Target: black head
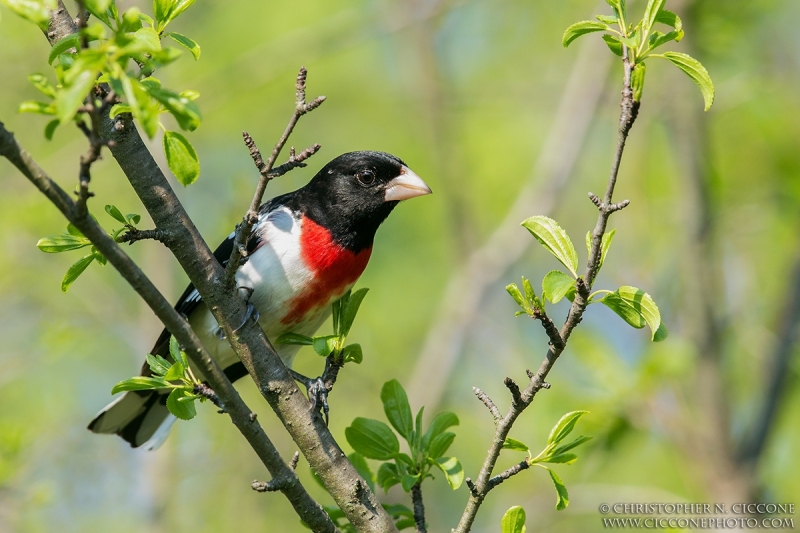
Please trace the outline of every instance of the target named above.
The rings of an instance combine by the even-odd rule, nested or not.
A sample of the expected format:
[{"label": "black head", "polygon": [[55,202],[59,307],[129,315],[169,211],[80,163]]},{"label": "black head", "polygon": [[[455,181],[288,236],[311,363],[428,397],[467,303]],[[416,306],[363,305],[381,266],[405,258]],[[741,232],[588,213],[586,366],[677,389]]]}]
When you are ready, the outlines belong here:
[{"label": "black head", "polygon": [[430,188],[397,157],[383,152],[359,151],[344,154],[334,159],[322,168],[308,184],[300,190],[296,198],[303,203],[298,206],[311,219],[330,230],[334,240],[343,246],[355,252],[371,246],[376,231],[399,201],[431,193]]}]

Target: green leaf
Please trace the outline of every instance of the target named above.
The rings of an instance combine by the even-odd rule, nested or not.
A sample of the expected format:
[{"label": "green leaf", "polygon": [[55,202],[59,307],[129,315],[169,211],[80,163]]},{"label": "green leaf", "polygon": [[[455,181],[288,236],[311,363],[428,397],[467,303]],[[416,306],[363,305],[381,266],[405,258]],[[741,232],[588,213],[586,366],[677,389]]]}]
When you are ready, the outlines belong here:
[{"label": "green leaf", "polygon": [[385,423],[375,420],[360,417],[355,419],[351,425],[345,429],[345,435],[348,442],[355,451],[367,458],[381,460],[390,460],[394,454],[399,453],[399,443],[394,433]]},{"label": "green leaf", "polygon": [[152,55],[161,50],[161,45],[159,36],[153,28],[149,27],[142,27],[133,32],[133,41],[125,47],[125,52],[129,55],[134,55],[140,53],[144,53]]},{"label": "green leaf", "polygon": [[[112,27],[112,21],[115,21],[118,16],[118,12],[113,0],[103,0],[99,1],[95,0],[89,2],[85,2],[85,6],[90,13],[110,28]],[[101,10],[98,8],[105,4],[105,8]]]},{"label": "green leaf", "polygon": [[556,444],[562,441],[574,428],[580,417],[588,413],[588,411],[582,410],[578,410],[563,415],[562,417],[552,429],[547,441],[548,444]]},{"label": "green leaf", "polygon": [[574,277],[577,277],[576,271],[578,264],[577,254],[571,241],[564,230],[553,220],[544,216],[535,216],[527,219],[521,225],[525,228],[572,273]]},{"label": "green leaf", "polygon": [[62,292],[67,292],[72,283],[81,275],[96,257],[95,254],[90,254],[80,259],[71,266],[70,266],[62,280],[61,287]]},{"label": "green leaf", "polygon": [[414,442],[411,446],[412,450],[422,450],[422,441],[423,435],[422,428],[424,407],[423,405],[418,411],[415,419]]},{"label": "green leaf", "polygon": [[313,339],[307,336],[289,332],[291,333],[286,333],[278,337],[275,342],[276,344],[291,345],[313,345]]},{"label": "green leaf", "polygon": [[533,304],[534,307],[541,307],[539,301],[531,284],[529,280],[523,276],[522,279],[523,288],[525,292],[526,299]]},{"label": "green leaf", "polygon": [[553,454],[538,461],[543,463],[566,464],[572,464],[577,460],[577,456],[574,454],[570,454],[567,453],[563,454]]},{"label": "green leaf", "polygon": [[422,450],[429,450],[431,445],[432,441],[450,427],[459,425],[459,420],[456,414],[452,412],[441,412],[434,418],[422,439]]},{"label": "green leaf", "polygon": [[52,64],[55,59],[60,55],[67,52],[71,49],[75,49],[76,51],[80,43],[80,37],[78,33],[74,33],[62,38],[53,45],[48,57],[48,64]]},{"label": "green leaf", "polygon": [[19,113],[31,113],[53,115],[57,112],[52,104],[29,100],[23,102],[18,106],[17,111]]},{"label": "green leaf", "polygon": [[170,169],[182,185],[187,186],[195,182],[199,176],[200,172],[200,166],[197,154],[192,146],[186,138],[177,132],[165,131],[163,139],[163,146],[168,165]]},{"label": "green leaf", "polygon": [[95,258],[98,262],[100,264],[104,266],[107,264],[107,260],[105,256],[103,255],[93,247],[92,248],[92,252]]},{"label": "green leaf", "polygon": [[595,18],[601,22],[610,25],[616,24],[620,21],[619,20],[618,16],[614,15],[612,16],[600,15],[596,15]]},{"label": "green leaf", "polygon": [[559,447],[554,450],[552,455],[557,456],[563,454],[568,451],[592,439],[592,437],[588,436],[581,436],[567,444]]},{"label": "green leaf", "polygon": [[362,288],[354,292],[350,293],[342,305],[340,330],[342,334],[346,336],[350,330],[363,300],[369,289],[367,288]]},{"label": "green leaf", "polygon": [[82,105],[85,98],[89,95],[89,91],[94,87],[97,75],[97,71],[91,70],[84,70],[77,75],[68,86],[60,91],[55,101],[56,113],[62,125],[74,117],[78,109]]},{"label": "green leaf", "polygon": [[379,468],[376,478],[377,484],[387,492],[393,486],[400,483],[400,474],[395,464],[390,462],[382,464]]},{"label": "green leaf", "polygon": [[548,470],[557,492],[556,510],[564,510],[569,504],[569,496],[566,488],[560,477],[551,469],[546,467],[541,467]]},{"label": "green leaf", "polygon": [[60,125],[60,121],[56,119],[49,121],[45,128],[44,134],[47,140],[52,140],[56,128]]},{"label": "green leaf", "polygon": [[47,31],[50,18],[48,11],[45,5],[42,1],[28,0],[2,0],[0,2],[21,17],[32,22],[44,31]]},{"label": "green leaf", "polygon": [[661,324],[660,312],[649,294],[637,288],[629,286],[623,286],[613,293],[607,295],[600,301],[616,313],[632,326],[638,329],[644,327],[645,324],[649,325],[652,334],[651,339],[655,339],[655,335]]},{"label": "green leaf", "polygon": [[117,383],[113,388],[111,394],[116,394],[119,392],[127,391],[144,390],[161,389],[166,387],[166,384],[162,378],[138,376]]},{"label": "green leaf", "polygon": [[602,38],[613,53],[620,57],[623,55],[622,44],[618,37],[610,34],[603,34]]},{"label": "green leaf", "polygon": [[[604,233],[601,242],[601,253],[599,262],[598,271],[603,266],[608,250],[615,235],[617,229],[612,229],[612,230]],[[592,232],[587,232],[586,241],[587,255],[591,255],[592,236]]]},{"label": "green leaf", "polygon": [[520,506],[513,506],[504,515],[501,522],[501,533],[526,533],[526,528],[525,524],[526,516],[524,509]]},{"label": "green leaf", "polygon": [[408,474],[401,476],[401,485],[405,492],[410,492],[414,485],[416,485],[419,480],[419,475],[411,475]]},{"label": "green leaf", "polygon": [[165,381],[181,381],[184,375],[185,369],[184,365],[179,360],[172,365],[168,369],[164,376]]},{"label": "green leaf", "polygon": [[152,373],[156,376],[163,377],[171,367],[170,363],[165,359],[159,355],[147,354],[146,357],[146,361]]},{"label": "green leaf", "polygon": [[151,86],[145,85],[147,92],[156,100],[163,105],[165,109],[173,115],[183,130],[193,131],[201,124],[201,115],[198,106],[188,98],[177,93],[164,89]]},{"label": "green leaf", "polygon": [[362,347],[357,343],[346,346],[343,350],[342,353],[345,362],[352,362],[356,364],[360,364],[363,360],[363,356]]},{"label": "green leaf", "polygon": [[356,470],[365,480],[372,491],[374,492],[375,488],[375,476],[364,457],[357,453],[353,453],[347,456],[349,460]]},{"label": "green leaf", "polygon": [[82,232],[75,226],[71,223],[68,223],[67,228],[67,233],[70,235],[82,237],[84,236]]},{"label": "green leaf", "polygon": [[83,3],[86,9],[91,13],[96,16],[96,13],[105,13],[107,9],[108,9],[112,2],[111,0],[83,0]]},{"label": "green leaf", "polygon": [[339,337],[335,335],[328,335],[326,336],[319,336],[313,338],[312,346],[315,352],[322,357],[326,357],[335,351],[338,343]]},{"label": "green leaf", "polygon": [[180,93],[180,97],[184,97],[192,101],[193,101],[199,98],[200,97],[200,93],[196,91],[192,90],[185,90]]},{"label": "green leaf", "polygon": [[186,354],[181,349],[180,345],[175,337],[171,335],[169,346],[170,355],[175,362],[180,362],[185,368],[189,368],[189,363]]},{"label": "green leaf", "polygon": [[531,307],[523,296],[521,291],[515,283],[512,283],[506,286],[506,290],[519,306],[528,313],[532,313]]},{"label": "green leaf", "polygon": [[665,24],[672,27],[677,31],[682,31],[682,24],[681,20],[675,13],[665,9],[661,9],[658,13],[655,20],[657,22]]},{"label": "green leaf", "polygon": [[458,459],[454,457],[443,457],[435,460],[434,465],[438,467],[444,474],[448,483],[453,491],[459,488],[463,481],[464,477],[463,467]]},{"label": "green leaf", "polygon": [[382,388],[380,397],[383,403],[384,411],[390,423],[400,435],[410,442],[413,429],[413,416],[411,411],[406,393],[398,380],[394,379],[385,383]]},{"label": "green leaf", "polygon": [[160,32],[173,20],[194,3],[195,0],[154,0],[154,11],[158,25],[158,31]]},{"label": "green leaf", "polygon": [[634,68],[631,75],[631,83],[634,101],[639,102],[641,101],[645,79],[646,69],[646,64],[643,62],[638,62]]},{"label": "green leaf", "polygon": [[127,225],[127,220],[122,214],[116,206],[112,205],[106,205],[105,210],[109,216],[122,223]]},{"label": "green leaf", "polygon": [[606,0],[607,3],[619,14],[625,19],[626,13],[626,4],[625,0]]},{"label": "green leaf", "polygon": [[599,31],[605,31],[610,28],[604,22],[591,21],[581,21],[571,25],[566,29],[562,37],[562,45],[566,48],[575,40],[579,37],[586,34]]},{"label": "green leaf", "polygon": [[28,76],[28,80],[34,85],[34,87],[45,95],[51,98],[55,98],[57,93],[55,88],[44,75],[36,73]]},{"label": "green leaf", "polygon": [[68,234],[61,234],[42,238],[38,241],[36,246],[42,251],[48,253],[57,253],[79,249],[91,245],[91,243],[86,237]]},{"label": "green leaf", "polygon": [[141,219],[141,215],[137,214],[130,214],[130,213],[125,215],[126,222],[131,225],[135,226],[138,225]]},{"label": "green leaf", "polygon": [[672,31],[665,34],[659,31],[655,31],[650,35],[648,46],[648,50],[652,50],[668,42],[673,41],[679,42],[683,37],[683,31]]},{"label": "green leaf", "polygon": [[196,416],[196,410],[194,400],[196,397],[186,390],[187,389],[173,389],[169,396],[168,396],[166,405],[169,411],[175,416],[183,420],[190,420]]},{"label": "green leaf", "polygon": [[529,452],[529,447],[521,441],[508,437],[506,437],[503,443],[502,449],[506,449],[516,451]]},{"label": "green leaf", "polygon": [[444,455],[452,444],[456,435],[451,432],[445,432],[438,435],[431,440],[429,456],[434,459],[438,459]]},{"label": "green leaf", "polygon": [[619,40],[624,44],[630,48],[635,49],[640,45],[642,38],[643,33],[637,28],[627,37],[619,37]]},{"label": "green leaf", "polygon": [[576,281],[568,275],[560,271],[553,270],[548,273],[542,281],[543,295],[554,304],[558,302],[565,296],[572,294],[569,298],[570,300],[574,299]]},{"label": "green leaf", "polygon": [[194,56],[195,60],[199,59],[201,52],[200,46],[193,40],[181,34],[173,32],[169,32],[165,34],[175,41],[189,50],[192,54]]},{"label": "green leaf", "polygon": [[660,342],[666,339],[668,335],[668,330],[663,321],[660,324],[653,337],[653,342]]},{"label": "green leaf", "polygon": [[714,99],[715,91],[713,83],[708,73],[701,63],[687,54],[676,52],[665,52],[660,55],[653,55],[653,57],[662,57],[667,59],[684,72],[692,79],[699,88],[703,97],[706,111],[712,106]]},{"label": "green leaf", "polygon": [[648,0],[644,16],[642,20],[643,27],[642,28],[642,35],[647,36],[657,19],[658,13],[662,10],[666,0]]}]

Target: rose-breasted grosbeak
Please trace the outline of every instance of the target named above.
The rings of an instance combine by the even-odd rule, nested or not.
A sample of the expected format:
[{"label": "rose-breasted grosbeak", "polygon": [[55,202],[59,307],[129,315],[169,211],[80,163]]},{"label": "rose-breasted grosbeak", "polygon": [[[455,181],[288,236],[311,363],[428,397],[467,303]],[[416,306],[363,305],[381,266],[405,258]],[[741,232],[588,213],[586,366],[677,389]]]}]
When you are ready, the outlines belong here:
[{"label": "rose-breasted grosbeak", "polygon": [[[307,185],[293,192],[276,197],[262,205],[248,245],[248,259],[236,272],[236,285],[250,292],[249,302],[258,314],[261,327],[272,342],[287,331],[312,336],[331,313],[331,304],[351,289],[364,270],[369,259],[376,231],[399,201],[431,193],[430,188],[397,157],[382,152],[362,151],[341,155],[322,168]],[[167,390],[129,391],[104,408],[87,427],[95,433],[117,434],[134,447],[145,445],[152,450],[162,443],[175,419],[166,408]],[[247,375],[246,370],[221,333],[218,325],[194,287],[189,285],[174,308],[187,317],[192,327],[208,350],[232,381]],[[290,368],[299,345],[276,345],[277,353]],[[223,263],[230,257],[234,238],[233,233],[213,253]],[[167,357],[170,334],[165,329],[158,339],[152,353]],[[151,375],[146,363],[142,370],[142,375]]]}]

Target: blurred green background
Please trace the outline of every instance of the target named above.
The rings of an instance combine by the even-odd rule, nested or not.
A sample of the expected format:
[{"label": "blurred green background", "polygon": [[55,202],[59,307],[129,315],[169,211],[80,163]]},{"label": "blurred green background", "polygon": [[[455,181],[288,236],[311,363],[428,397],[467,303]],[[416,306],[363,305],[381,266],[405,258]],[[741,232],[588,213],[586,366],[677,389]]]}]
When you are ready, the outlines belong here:
[{"label": "blurred green background", "polygon": [[[332,395],[331,429],[345,449],[344,429],[356,415],[384,419],[378,395],[383,382],[396,377],[410,391],[412,408],[455,411],[462,421],[452,451],[475,478],[491,438],[493,422],[470,388],[478,385],[505,410],[510,399],[501,382],[506,375],[525,381],[524,369],[538,367],[548,342],[539,324],[513,316],[515,305],[502,288],[522,275],[538,280],[558,265],[517,223],[531,214],[550,214],[568,230],[584,263],[583,238],[597,216],[585,193],[603,191],[616,139],[621,68],[596,34],[582,38],[565,51],[559,39],[567,24],[610,11],[604,1],[434,0],[305,0],[298,2],[199,2],[173,23],[173,29],[196,39],[203,49],[199,62],[187,56],[158,75],[169,88],[199,90],[203,125],[189,137],[201,157],[201,180],[177,192],[212,247],[230,232],[250,202],[257,175],[240,135],[246,128],[264,150],[277,139],[291,113],[297,68],[309,68],[309,98],[324,93],[329,101],[301,122],[290,142],[300,148],[319,141],[323,148],[308,165],[270,184],[267,197],[300,187],[326,161],[343,152],[370,148],[395,153],[428,182],[436,194],[401,205],[380,230],[370,265],[359,285],[371,288],[350,338],[364,347],[364,364],[345,368]],[[498,532],[500,517],[513,504],[528,510],[530,532],[602,531],[598,504],[622,502],[711,502],[760,501],[800,503],[800,441],[796,351],[800,179],[800,32],[797,0],[670,0],[666,6],[682,15],[687,37],[669,48],[694,54],[708,69],[718,89],[715,106],[703,114],[701,96],[689,79],[666,62],[650,60],[643,104],[623,161],[616,199],[630,198],[631,206],[611,219],[617,235],[596,287],[638,286],[654,296],[672,335],[656,345],[601,306],[592,306],[549,378],[553,389],[542,392],[516,425],[511,436],[540,449],[551,426],[568,410],[588,409],[577,433],[594,436],[573,465],[556,467],[571,494],[568,510],[556,512],[554,487],[543,470],[524,472],[490,494],[473,531]],[[0,338],[0,531],[262,531],[305,532],[283,496],[251,492],[249,482],[269,475],[227,418],[204,405],[195,421],[178,423],[164,447],[153,453],[130,449],[121,439],[92,435],[84,426],[110,399],[111,385],[135,373],[161,326],[111,267],[92,266],[64,295],[59,290],[61,276],[79,254],[44,255],[34,245],[40,237],[61,232],[66,224],[52,206],[6,162],[0,162]],[[85,139],[77,129],[59,128],[52,143],[43,139],[44,117],[15,114],[18,103],[38,96],[25,77],[34,71],[50,75],[47,42],[35,27],[0,8],[0,119],[64,188],[73,188]],[[115,227],[101,207],[113,202],[124,212],[145,213],[110,155],[93,169],[94,209],[103,223]],[[177,297],[187,281],[170,254],[155,242],[126,247],[169,298]],[[468,493],[465,485],[453,493],[441,477],[423,486],[431,532],[448,531],[458,520]],[[250,381],[238,386],[287,459],[296,449]],[[316,376],[323,361],[307,349],[297,360],[296,369]],[[299,471],[313,495],[330,504],[301,461]],[[393,488],[383,501],[411,504],[405,494]],[[509,451],[500,459],[502,469],[522,459]],[[558,323],[567,313],[562,302],[549,311]],[[148,3],[120,1],[118,5],[152,11]],[[644,1],[629,1],[629,10],[640,14]],[[152,151],[166,170],[158,139]]]}]

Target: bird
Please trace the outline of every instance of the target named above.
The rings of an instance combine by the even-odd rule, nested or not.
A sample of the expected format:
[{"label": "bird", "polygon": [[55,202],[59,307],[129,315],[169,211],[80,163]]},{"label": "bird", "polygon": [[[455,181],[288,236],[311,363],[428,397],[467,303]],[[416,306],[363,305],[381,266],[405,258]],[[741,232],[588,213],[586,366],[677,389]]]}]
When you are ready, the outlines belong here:
[{"label": "bird", "polygon": [[[292,192],[274,197],[259,207],[258,217],[247,244],[247,259],[235,273],[236,287],[247,295],[248,306],[289,370],[300,346],[274,343],[278,337],[289,332],[312,336],[330,315],[332,304],[352,288],[365,269],[371,255],[376,231],[400,201],[432,193],[428,185],[397,156],[377,151],[355,151],[338,156],[325,165],[306,185]],[[156,448],[163,443],[176,419],[165,406],[169,390],[128,391],[102,409],[87,427],[94,433],[118,435],[133,447]],[[190,284],[178,300],[175,309],[186,317],[201,341],[232,382],[248,374],[245,367],[231,348],[217,323],[194,286]],[[234,230],[213,253],[222,264],[231,257],[235,235]],[[168,358],[170,335],[166,328],[158,338],[151,353]],[[152,375],[146,362],[141,375]]]}]

